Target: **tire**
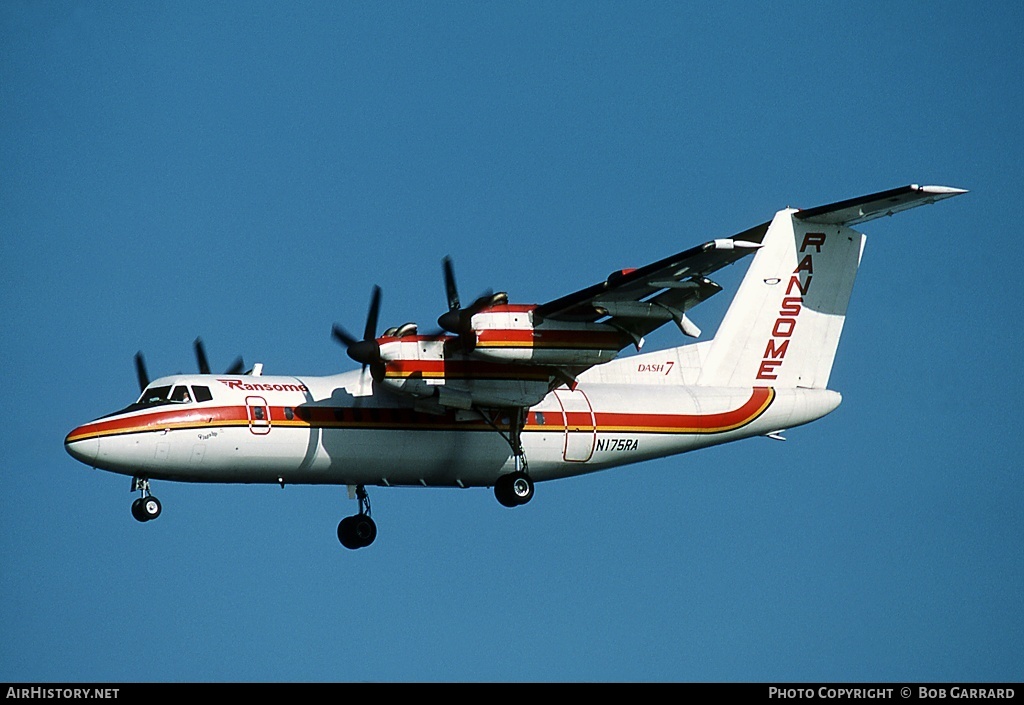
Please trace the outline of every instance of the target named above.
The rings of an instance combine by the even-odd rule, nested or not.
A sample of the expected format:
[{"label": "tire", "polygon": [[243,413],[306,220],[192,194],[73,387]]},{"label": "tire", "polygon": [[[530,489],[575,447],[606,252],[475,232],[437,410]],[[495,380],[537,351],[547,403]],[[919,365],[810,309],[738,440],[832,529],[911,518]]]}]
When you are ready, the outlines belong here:
[{"label": "tire", "polygon": [[134,500],[131,506],[131,515],[139,522],[145,522],[148,518],[145,514],[144,510],[142,506],[143,502],[143,498],[139,497]]},{"label": "tire", "polygon": [[338,526],[337,534],[340,542],[345,548],[352,550],[360,548],[362,545],[359,541],[355,532],[354,520],[357,518],[354,516],[348,517],[341,520]]},{"label": "tire", "polygon": [[512,488],[512,475],[503,475],[496,480],[494,486],[494,493],[497,500],[501,505],[511,508],[517,506],[518,502]]},{"label": "tire", "polygon": [[507,507],[515,507],[529,502],[534,494],[534,484],[527,474],[520,472],[514,472],[499,477],[494,486],[494,493],[499,503]]},{"label": "tire", "polygon": [[350,526],[351,522],[350,521],[351,517],[346,517],[340,521],[337,530],[338,541],[346,548],[353,549],[357,547],[354,542],[354,537]]}]

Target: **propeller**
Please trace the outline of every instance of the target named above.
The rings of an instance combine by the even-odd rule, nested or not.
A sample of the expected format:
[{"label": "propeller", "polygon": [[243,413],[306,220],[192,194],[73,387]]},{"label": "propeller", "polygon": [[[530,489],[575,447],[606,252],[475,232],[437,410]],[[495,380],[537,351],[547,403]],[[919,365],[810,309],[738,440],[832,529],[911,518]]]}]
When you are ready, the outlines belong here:
[{"label": "propeller", "polygon": [[451,258],[447,256],[442,260],[446,295],[449,310],[437,319],[438,325],[444,330],[458,335],[464,349],[471,350],[474,343],[472,333],[471,323],[473,315],[490,305],[497,302],[498,296],[507,302],[507,297],[502,294],[495,295],[490,289],[478,297],[466,308],[462,309],[455,280],[454,269]]},{"label": "propeller", "polygon": [[[210,374],[211,372],[204,346],[203,341],[197,337],[194,342],[194,347],[199,370],[201,374]],[[242,357],[238,357],[225,372],[225,374],[234,375],[241,374],[244,369],[244,362]]]},{"label": "propeller", "polygon": [[362,339],[356,338],[338,324],[333,325],[332,334],[335,339],[344,346],[349,357],[358,362],[362,363],[364,371],[367,365],[375,365],[381,362],[379,345],[376,341],[376,332],[381,296],[381,290],[379,286],[374,286]]},{"label": "propeller", "polygon": [[[143,353],[140,351],[135,354],[134,359],[137,377],[141,393],[148,387],[150,380],[144,358]],[[202,339],[197,337],[194,342],[194,347],[200,374],[210,374],[210,368]],[[238,357],[226,371],[225,374],[234,375],[242,374],[244,370],[244,362],[242,357]]]},{"label": "propeller", "polygon": [[442,260],[445,285],[449,311],[457,310],[461,307],[454,275],[454,270],[451,258],[447,256]]},{"label": "propeller", "polygon": [[149,378],[144,359],[141,350],[134,356],[137,377],[140,388],[140,393],[145,391],[149,384]]},{"label": "propeller", "polygon": [[197,337],[194,342],[194,347],[199,370],[201,374],[210,374],[210,370],[204,346],[200,338]]}]

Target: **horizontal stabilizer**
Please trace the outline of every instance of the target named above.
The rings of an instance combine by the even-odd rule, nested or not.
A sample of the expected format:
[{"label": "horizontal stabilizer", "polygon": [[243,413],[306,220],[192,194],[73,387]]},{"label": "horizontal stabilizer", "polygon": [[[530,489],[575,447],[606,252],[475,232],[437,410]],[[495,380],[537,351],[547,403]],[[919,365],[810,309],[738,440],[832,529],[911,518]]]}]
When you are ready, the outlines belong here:
[{"label": "horizontal stabilizer", "polygon": [[866,237],[850,226],[967,192],[959,188],[909,185],[806,210],[787,208],[778,212],[762,238],[749,268],[705,356],[697,384],[712,386],[770,385],[776,387],[826,388],[830,375]]},{"label": "horizontal stabilizer", "polygon": [[909,185],[898,188],[800,211],[794,214],[795,218],[812,223],[848,226],[859,224],[879,217],[891,215],[918,206],[935,202],[967,192],[962,189],[940,186],[929,186]]}]

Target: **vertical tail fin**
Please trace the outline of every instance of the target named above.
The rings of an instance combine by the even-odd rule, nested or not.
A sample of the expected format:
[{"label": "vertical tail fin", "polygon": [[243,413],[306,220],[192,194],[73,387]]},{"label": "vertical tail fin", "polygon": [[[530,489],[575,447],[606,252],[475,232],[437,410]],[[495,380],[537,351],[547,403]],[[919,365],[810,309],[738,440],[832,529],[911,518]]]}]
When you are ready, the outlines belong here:
[{"label": "vertical tail fin", "polygon": [[825,388],[828,382],[866,237],[848,226],[965,192],[959,189],[914,185],[803,211],[788,209],[777,212],[711,344],[698,381],[703,385]]},{"label": "vertical tail fin", "polygon": [[700,384],[728,386],[826,387],[837,347],[865,239],[863,235],[845,227],[803,223],[794,218],[795,210],[783,210],[775,216],[712,343],[700,377]]}]

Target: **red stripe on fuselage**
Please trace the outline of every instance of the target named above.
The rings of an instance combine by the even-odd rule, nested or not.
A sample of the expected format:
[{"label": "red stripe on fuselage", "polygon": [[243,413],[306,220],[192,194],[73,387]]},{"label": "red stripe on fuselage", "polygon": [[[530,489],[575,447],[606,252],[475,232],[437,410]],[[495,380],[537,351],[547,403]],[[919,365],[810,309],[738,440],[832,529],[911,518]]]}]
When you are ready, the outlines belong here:
[{"label": "red stripe on fuselage", "polygon": [[[664,414],[595,412],[593,420],[588,412],[568,412],[564,419],[560,411],[529,412],[525,432],[564,432],[567,426],[572,429],[603,432],[673,434],[705,434],[731,431],[753,422],[767,410],[776,396],[772,388],[755,388],[747,401],[735,410],[710,414]],[[293,407],[279,406],[269,408],[271,427],[343,428],[369,430],[436,431],[491,431],[494,427],[482,420],[457,420],[454,412],[440,416],[403,408],[301,406]],[[222,407],[165,410],[151,413],[101,419],[75,428],[66,438],[65,443],[88,439],[169,430],[205,429],[213,427],[248,426],[250,422],[246,406]],[[508,430],[508,424],[498,422],[497,429]]]},{"label": "red stripe on fuselage", "polygon": [[222,406],[220,407],[202,407],[167,409],[153,412],[103,418],[80,426],[72,431],[67,437],[65,442],[70,442],[99,437],[158,431],[179,428],[201,428],[212,426],[245,425],[249,423],[246,406]]},{"label": "red stripe on fuselage", "polygon": [[[598,430],[608,432],[664,433],[716,433],[730,431],[745,426],[758,418],[768,409],[775,397],[774,389],[766,387],[753,388],[751,396],[744,404],[734,410],[708,414],[643,414],[603,412],[595,412]],[[568,415],[572,426],[574,418],[581,425],[589,425],[589,414],[585,412],[570,412]]]}]

